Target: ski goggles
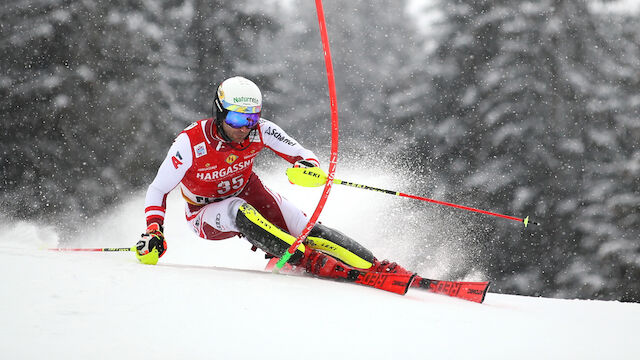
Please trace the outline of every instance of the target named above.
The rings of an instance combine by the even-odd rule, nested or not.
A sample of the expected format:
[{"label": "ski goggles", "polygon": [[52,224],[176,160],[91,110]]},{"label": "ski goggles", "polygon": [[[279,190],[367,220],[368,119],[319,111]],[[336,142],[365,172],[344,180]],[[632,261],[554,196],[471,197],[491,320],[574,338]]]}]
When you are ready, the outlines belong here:
[{"label": "ski goggles", "polygon": [[228,111],[228,112],[225,118],[225,122],[230,126],[237,129],[242,127],[253,128],[257,125],[260,118],[260,113],[244,113],[233,111]]}]

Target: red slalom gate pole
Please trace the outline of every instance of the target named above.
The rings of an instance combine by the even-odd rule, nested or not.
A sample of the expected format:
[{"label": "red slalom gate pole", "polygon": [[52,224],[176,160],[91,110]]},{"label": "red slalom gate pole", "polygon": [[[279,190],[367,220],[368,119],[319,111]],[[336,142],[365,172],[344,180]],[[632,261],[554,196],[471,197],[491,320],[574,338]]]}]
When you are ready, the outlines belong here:
[{"label": "red slalom gate pole", "polygon": [[329,195],[333,181],[337,164],[338,152],[338,134],[339,124],[338,120],[337,97],[335,87],[334,71],[332,64],[328,37],[323,7],[321,0],[315,0],[319,25],[319,29],[323,46],[331,108],[332,139],[331,144],[331,152],[328,172],[327,176],[329,180],[325,184],[323,192],[318,204],[306,227],[277,263],[273,270],[274,272],[278,272],[286,263],[297,248],[306,238],[316,223]]}]

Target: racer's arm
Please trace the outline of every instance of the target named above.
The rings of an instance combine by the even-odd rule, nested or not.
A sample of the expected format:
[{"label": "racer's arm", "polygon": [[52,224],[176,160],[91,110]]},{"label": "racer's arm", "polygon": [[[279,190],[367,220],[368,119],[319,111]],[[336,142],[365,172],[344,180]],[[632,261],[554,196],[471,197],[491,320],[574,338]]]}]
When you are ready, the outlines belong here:
[{"label": "racer's arm", "polygon": [[278,126],[274,123],[265,119],[261,119],[260,126],[261,136],[265,146],[272,150],[279,156],[291,163],[295,163],[302,160],[309,162],[319,167],[319,162],[317,156],[311,151],[305,148]]},{"label": "racer's arm", "polygon": [[192,165],[192,157],[191,146],[189,138],[185,133],[181,133],[176,139],[170,148],[153,181],[149,186],[146,194],[145,203],[145,212],[147,225],[154,223],[163,225],[165,214],[167,194],[172,190],[180,183],[186,172]]}]

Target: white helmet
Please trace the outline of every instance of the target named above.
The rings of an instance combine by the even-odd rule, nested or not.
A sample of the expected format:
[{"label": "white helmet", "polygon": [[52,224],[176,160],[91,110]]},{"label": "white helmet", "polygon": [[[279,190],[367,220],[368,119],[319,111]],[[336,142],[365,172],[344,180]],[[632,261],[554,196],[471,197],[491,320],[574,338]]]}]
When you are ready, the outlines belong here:
[{"label": "white helmet", "polygon": [[236,76],[223,81],[218,88],[215,100],[216,110],[217,114],[224,113],[225,116],[227,111],[232,111],[244,113],[261,113],[262,97],[261,92],[257,85],[251,81],[241,76]]},{"label": "white helmet", "polygon": [[219,134],[225,142],[233,142],[226,134],[222,128],[222,124],[229,112],[249,114],[257,114],[253,120],[257,123],[260,115],[262,104],[262,96],[260,90],[256,84],[243,77],[237,76],[225,80],[218,87],[214,101],[214,110],[215,124]]}]

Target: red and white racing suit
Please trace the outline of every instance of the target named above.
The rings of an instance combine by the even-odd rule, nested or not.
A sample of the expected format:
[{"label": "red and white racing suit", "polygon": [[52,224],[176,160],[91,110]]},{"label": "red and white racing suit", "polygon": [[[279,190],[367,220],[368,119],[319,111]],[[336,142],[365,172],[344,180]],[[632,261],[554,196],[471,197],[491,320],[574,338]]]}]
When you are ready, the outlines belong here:
[{"label": "red and white racing suit", "polygon": [[300,160],[305,160],[318,164],[316,155],[302,146],[271,121],[260,119],[256,129],[252,131],[242,144],[224,142],[218,134],[213,119],[203,119],[192,124],[179,134],[170,148],[146,194],[145,209],[147,224],[156,222],[162,225],[164,221],[167,194],[178,185],[186,202],[185,207],[186,218],[198,236],[211,240],[220,240],[239,235],[235,220],[239,206],[246,202],[251,205],[269,221],[294,236],[299,236],[309,220],[304,213],[287,200],[264,186],[252,169],[255,157],[266,147],[291,163]]}]

